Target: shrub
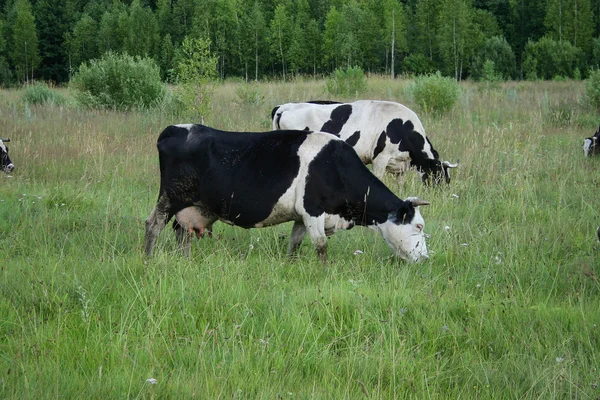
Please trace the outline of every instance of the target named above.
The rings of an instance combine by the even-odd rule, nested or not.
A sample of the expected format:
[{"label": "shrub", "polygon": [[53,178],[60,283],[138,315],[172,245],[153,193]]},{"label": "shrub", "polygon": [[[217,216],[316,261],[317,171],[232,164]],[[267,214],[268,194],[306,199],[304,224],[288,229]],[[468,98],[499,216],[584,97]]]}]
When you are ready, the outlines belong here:
[{"label": "shrub", "polygon": [[363,68],[356,66],[358,67],[349,67],[345,69],[339,68],[334,71],[326,81],[326,91],[333,95],[357,95],[363,93],[367,87],[366,78],[362,69]]},{"label": "shrub", "polygon": [[166,87],[161,81],[159,68],[153,60],[149,58],[132,57],[126,54],[119,54],[108,52],[99,59],[92,60],[81,65],[79,71],[71,80],[71,85],[76,91],[76,98],[82,105],[92,108],[108,108],[122,110],[151,108],[159,102],[165,94]]},{"label": "shrub", "polygon": [[559,42],[553,40],[549,38],[543,38],[536,42],[528,42],[524,51],[524,71],[526,76],[529,79],[533,77],[549,80],[557,76],[561,76],[571,78],[575,77],[575,70],[582,64],[583,52],[578,48],[565,41]]},{"label": "shrub", "polygon": [[264,103],[265,97],[261,93],[259,89],[257,84],[253,82],[249,83],[244,82],[238,85],[236,89],[236,94],[244,104],[253,105],[260,105]]},{"label": "shrub", "polygon": [[515,56],[510,46],[504,37],[495,36],[486,40],[483,46],[475,58],[471,67],[471,74],[474,79],[478,79],[485,80],[484,73],[485,73],[484,68],[486,61],[491,61],[494,63],[496,74],[502,79],[512,79],[516,78],[516,65]]},{"label": "shrub", "polygon": [[179,110],[181,115],[194,121],[201,122],[207,117],[211,110],[211,98],[214,91],[214,81],[217,74],[217,65],[218,59],[210,51],[210,40],[204,39],[196,39],[185,37],[176,56],[175,65],[175,74],[178,85],[174,96],[180,106]]},{"label": "shrub", "polygon": [[458,100],[460,93],[460,89],[457,82],[454,79],[442,76],[438,70],[438,73],[416,78],[412,88],[414,100],[424,111],[445,112],[451,109]]},{"label": "shrub", "polygon": [[596,69],[591,71],[589,77],[585,82],[585,100],[587,104],[596,110],[600,110],[600,69]]},{"label": "shrub", "polygon": [[36,83],[26,87],[21,98],[23,102],[33,105],[38,104],[43,104],[62,105],[66,103],[66,100],[64,96],[56,91],[49,88],[46,84],[42,83]]}]

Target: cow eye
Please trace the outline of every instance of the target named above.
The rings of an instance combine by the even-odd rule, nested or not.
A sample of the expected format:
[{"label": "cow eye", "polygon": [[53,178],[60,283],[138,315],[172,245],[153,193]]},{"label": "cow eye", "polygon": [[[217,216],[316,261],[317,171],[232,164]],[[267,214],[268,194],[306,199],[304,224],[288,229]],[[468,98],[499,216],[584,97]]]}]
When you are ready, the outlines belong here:
[{"label": "cow eye", "polygon": [[417,225],[416,223],[416,229],[420,232],[422,232],[424,228],[423,224],[418,223]]}]

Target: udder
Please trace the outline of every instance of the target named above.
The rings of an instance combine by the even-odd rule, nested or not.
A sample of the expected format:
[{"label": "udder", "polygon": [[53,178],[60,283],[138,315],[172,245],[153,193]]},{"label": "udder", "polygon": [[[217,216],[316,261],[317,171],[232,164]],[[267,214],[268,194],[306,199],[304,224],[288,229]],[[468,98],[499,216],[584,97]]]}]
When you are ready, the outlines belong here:
[{"label": "udder", "polygon": [[197,238],[200,238],[207,234],[212,237],[212,226],[215,220],[202,215],[199,209],[195,207],[188,207],[176,213],[175,217],[178,223],[184,230],[190,234],[195,234]]}]

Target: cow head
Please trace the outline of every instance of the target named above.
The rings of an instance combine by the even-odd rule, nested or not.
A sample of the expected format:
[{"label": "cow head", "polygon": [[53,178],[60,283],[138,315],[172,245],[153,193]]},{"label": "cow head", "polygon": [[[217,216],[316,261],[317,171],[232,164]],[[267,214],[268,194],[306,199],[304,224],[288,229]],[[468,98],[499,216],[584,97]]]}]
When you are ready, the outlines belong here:
[{"label": "cow head", "polygon": [[458,163],[451,163],[447,161],[440,161],[436,159],[430,159],[428,163],[423,167],[420,168],[421,176],[424,184],[429,185],[430,183],[437,184],[441,183],[443,179],[448,185],[450,182],[450,169],[453,168],[458,167]]},{"label": "cow head", "polygon": [[600,126],[593,136],[585,139],[583,147],[585,156],[587,157],[592,155],[596,155],[600,154]]},{"label": "cow head", "polygon": [[379,230],[386,242],[395,254],[405,260],[413,262],[418,262],[428,258],[428,255],[424,232],[424,221],[418,206],[427,205],[431,203],[415,198],[409,198],[402,202],[398,208],[389,214],[387,221],[376,225],[376,229]]},{"label": "cow head", "polygon": [[3,143],[10,142],[10,139],[0,139],[0,169],[2,169],[5,173],[9,173],[12,172],[15,167],[13,163],[11,161],[8,154],[8,147]]}]

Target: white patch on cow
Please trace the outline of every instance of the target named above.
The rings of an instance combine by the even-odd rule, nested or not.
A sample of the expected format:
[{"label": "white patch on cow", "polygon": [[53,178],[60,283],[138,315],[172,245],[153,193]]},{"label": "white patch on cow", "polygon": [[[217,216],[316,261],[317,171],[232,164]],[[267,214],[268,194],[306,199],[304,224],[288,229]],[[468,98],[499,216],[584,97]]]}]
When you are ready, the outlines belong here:
[{"label": "white patch on cow", "polygon": [[195,125],[193,124],[176,124],[178,125],[174,125],[177,127],[187,129],[188,131],[192,129],[191,128]]},{"label": "white patch on cow", "polygon": [[381,224],[374,224],[371,228],[380,232],[388,245],[396,255],[406,260],[414,262],[418,262],[428,258],[428,254],[424,232],[423,231],[425,222],[418,207],[415,207],[415,215],[410,224],[397,224],[389,220]]},{"label": "white patch on cow", "polygon": [[[310,163],[324,146],[332,140],[339,140],[336,137],[326,133],[317,132],[308,135],[306,139],[298,149],[298,155],[300,159],[300,165],[298,173],[285,193],[279,198],[269,216],[253,226],[257,228],[274,225],[291,220],[307,222],[308,215],[304,207],[304,197],[306,180],[308,173],[308,167]],[[325,236],[324,230],[322,235]]]},{"label": "white patch on cow", "polygon": [[3,152],[7,152],[6,146],[4,144],[2,140],[0,140],[0,148]]},{"label": "white patch on cow", "polygon": [[592,145],[592,141],[590,138],[586,138],[584,141],[584,145],[583,146],[585,157],[588,157],[590,153],[590,150]]}]

